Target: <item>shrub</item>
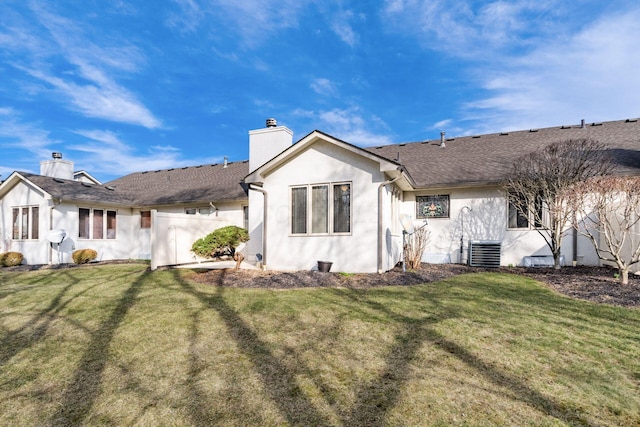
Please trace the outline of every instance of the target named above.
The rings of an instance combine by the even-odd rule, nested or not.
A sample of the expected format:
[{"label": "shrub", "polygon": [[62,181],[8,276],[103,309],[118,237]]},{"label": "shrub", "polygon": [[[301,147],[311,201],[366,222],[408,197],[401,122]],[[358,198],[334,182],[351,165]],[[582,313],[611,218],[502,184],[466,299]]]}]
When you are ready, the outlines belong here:
[{"label": "shrub", "polygon": [[23,261],[23,254],[19,252],[9,252],[0,254],[0,266],[8,267],[20,265]]},{"label": "shrub", "polygon": [[249,240],[249,235],[246,229],[235,226],[228,226],[218,229],[193,243],[191,250],[197,255],[202,257],[213,258],[225,255],[233,256],[238,245]]},{"label": "shrub", "polygon": [[97,252],[92,249],[80,249],[72,252],[72,257],[73,261],[77,264],[84,264],[94,260],[97,258]]}]

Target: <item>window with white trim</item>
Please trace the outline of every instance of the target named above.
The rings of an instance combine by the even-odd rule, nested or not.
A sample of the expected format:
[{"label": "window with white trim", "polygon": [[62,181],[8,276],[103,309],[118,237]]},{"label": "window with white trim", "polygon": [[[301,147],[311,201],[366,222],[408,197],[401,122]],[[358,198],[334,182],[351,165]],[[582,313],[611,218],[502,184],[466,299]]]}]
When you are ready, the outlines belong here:
[{"label": "window with white trim", "polygon": [[351,232],[351,183],[346,182],[339,183],[315,184],[291,187],[291,234],[297,235],[316,234],[347,234]]},{"label": "window with white trim", "polygon": [[[510,194],[508,199],[508,229],[529,229],[531,224],[535,228],[543,228],[543,223],[539,220],[547,221],[547,213],[544,209],[542,199],[538,197],[534,202],[533,206],[529,205],[529,212],[523,212],[521,206],[524,206],[524,196],[519,195]],[[519,197],[519,199],[514,198]]]},{"label": "window with white trim", "polygon": [[15,240],[35,240],[39,239],[39,225],[40,221],[39,214],[39,206],[25,206],[23,207],[14,207],[12,210],[12,238]]},{"label": "window with white trim", "polygon": [[78,237],[82,239],[91,239],[96,240],[105,239],[116,239],[117,214],[116,211],[100,209],[79,208],[79,232]]}]

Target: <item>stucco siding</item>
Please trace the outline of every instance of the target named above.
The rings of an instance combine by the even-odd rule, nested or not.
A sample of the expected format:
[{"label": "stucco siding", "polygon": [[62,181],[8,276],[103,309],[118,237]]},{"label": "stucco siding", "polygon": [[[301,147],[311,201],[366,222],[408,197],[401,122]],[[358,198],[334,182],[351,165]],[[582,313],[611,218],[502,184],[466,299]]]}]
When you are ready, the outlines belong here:
[{"label": "stucco siding", "polygon": [[[412,217],[416,219],[416,195],[437,195],[448,194],[450,198],[450,211],[449,218],[430,218],[428,227],[432,235],[423,260],[448,259],[453,263],[468,262],[468,241],[498,241],[502,243],[501,265],[522,266],[524,257],[552,255],[541,234],[534,229],[509,229],[507,221],[507,202],[502,191],[498,186],[470,189],[458,189],[414,192],[405,194],[405,210],[411,212]],[[578,236],[577,255],[577,263],[581,265],[600,265],[592,245],[586,238]],[[562,243],[562,249],[565,265],[571,265],[574,257],[573,250],[573,231],[568,224]],[[461,236],[463,241],[461,253]]]},{"label": "stucco siding", "polygon": [[[268,252],[267,267],[271,269],[286,270],[307,270],[314,269],[318,260],[333,262],[333,271],[356,272],[374,272],[377,268],[377,184],[385,180],[384,174],[380,172],[378,164],[329,143],[318,142],[297,155],[294,161],[288,162],[273,172],[265,179],[264,188],[268,195],[269,204],[268,213],[268,231],[267,244]],[[341,182],[351,182],[351,232],[346,235],[291,235],[290,190],[292,186],[314,184],[329,184]]]},{"label": "stucco siding", "polygon": [[[43,264],[48,263],[49,251],[49,244],[46,239],[46,234],[49,228],[49,208],[51,201],[42,191],[20,180],[2,199],[0,207],[0,252],[11,251],[21,252],[24,257],[24,263],[31,264]],[[13,239],[12,209],[18,207],[31,207],[36,205],[39,209],[38,220],[39,235],[38,239]],[[29,220],[33,221],[33,217]]]}]

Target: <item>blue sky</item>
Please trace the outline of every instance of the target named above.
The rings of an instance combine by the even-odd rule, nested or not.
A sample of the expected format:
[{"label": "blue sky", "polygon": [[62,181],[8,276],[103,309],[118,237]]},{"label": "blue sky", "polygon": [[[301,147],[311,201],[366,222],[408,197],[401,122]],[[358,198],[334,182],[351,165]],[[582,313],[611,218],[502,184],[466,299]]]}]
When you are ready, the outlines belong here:
[{"label": "blue sky", "polygon": [[269,116],[293,130],[295,141],[316,128],[361,147],[438,138],[441,130],[452,136],[544,127],[575,123],[624,119],[640,116],[640,50],[640,4],[635,0],[523,0],[505,1],[383,0],[376,2],[340,0],[160,0],[156,1],[92,0],[40,1],[2,0],[0,7],[0,172],[5,179],[13,170],[39,172],[39,161],[49,159],[52,151],[58,151],[103,182],[131,172],[219,162],[226,156],[232,161],[248,159],[248,130],[261,128]]}]

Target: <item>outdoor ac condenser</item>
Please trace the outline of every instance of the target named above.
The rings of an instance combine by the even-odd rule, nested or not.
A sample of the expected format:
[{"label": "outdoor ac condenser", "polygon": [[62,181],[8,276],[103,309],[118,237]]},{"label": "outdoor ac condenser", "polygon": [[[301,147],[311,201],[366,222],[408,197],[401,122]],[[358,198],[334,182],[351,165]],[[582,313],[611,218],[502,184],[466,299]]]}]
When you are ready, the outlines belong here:
[{"label": "outdoor ac condenser", "polygon": [[469,265],[476,267],[487,267],[496,268],[500,266],[501,254],[501,241],[469,241]]}]

